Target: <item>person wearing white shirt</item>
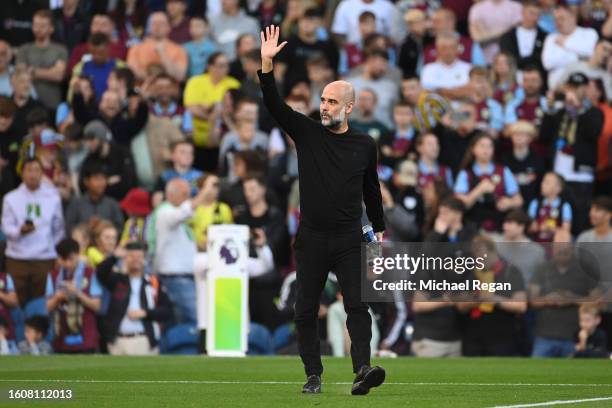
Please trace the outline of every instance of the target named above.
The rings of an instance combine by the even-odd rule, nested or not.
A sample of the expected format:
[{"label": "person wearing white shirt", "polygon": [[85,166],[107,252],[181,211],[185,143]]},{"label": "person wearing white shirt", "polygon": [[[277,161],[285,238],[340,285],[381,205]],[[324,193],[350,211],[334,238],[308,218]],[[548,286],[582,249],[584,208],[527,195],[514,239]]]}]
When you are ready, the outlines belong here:
[{"label": "person wearing white shirt", "polygon": [[198,205],[202,204],[205,196],[201,189],[194,198],[190,199],[191,191],[189,184],[186,180],[176,178],[169,181],[166,186],[166,201],[159,205],[153,214],[150,227],[154,235],[154,269],[167,291],[169,297],[175,307],[177,322],[196,323],[196,297],[193,270],[193,261],[197,251],[197,247],[192,230],[188,223]]},{"label": "person wearing white shirt", "polygon": [[549,34],[546,38],[543,49],[542,56],[542,62],[545,69],[549,72],[548,79],[548,83],[551,88],[558,84],[565,67],[581,60],[589,59],[593,54],[598,38],[598,34],[593,28],[578,27],[576,17],[566,5],[558,5],[554,13],[557,32]]},{"label": "person wearing white shirt", "polygon": [[23,163],[22,176],[23,183],[5,196],[2,209],[2,231],[5,235],[7,241],[6,256],[6,269],[13,279],[18,297],[21,305],[25,305],[29,300],[44,296],[46,286],[47,274],[54,267],[54,263],[57,256],[55,246],[64,236],[65,231],[61,200],[58,190],[51,184],[42,180],[43,176],[42,165],[38,159],[30,158]]},{"label": "person wearing white shirt", "polygon": [[361,43],[361,38],[359,28],[359,16],[364,12],[368,11],[373,13],[376,18],[376,32],[380,33],[392,39],[395,43],[400,44],[403,40],[406,33],[406,28],[400,13],[392,2],[388,0],[342,0],[338,6],[335,12],[331,30],[338,37],[340,44],[349,43],[357,44]]},{"label": "person wearing white shirt", "polygon": [[435,62],[427,64],[424,66],[421,76],[421,82],[424,88],[430,90],[434,91],[450,99],[458,99],[467,97],[471,94],[468,84],[471,65],[463,61],[458,58],[459,51],[458,47],[459,43],[456,34],[449,33],[439,34],[436,40],[436,47],[438,58]]}]

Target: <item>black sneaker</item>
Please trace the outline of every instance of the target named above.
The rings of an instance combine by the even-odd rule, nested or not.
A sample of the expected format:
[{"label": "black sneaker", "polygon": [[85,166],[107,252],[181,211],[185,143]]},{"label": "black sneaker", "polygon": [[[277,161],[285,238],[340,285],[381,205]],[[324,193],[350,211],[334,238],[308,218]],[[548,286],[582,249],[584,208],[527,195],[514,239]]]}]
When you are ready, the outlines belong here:
[{"label": "black sneaker", "polygon": [[373,367],[366,366],[362,366],[358,372],[352,386],[351,395],[367,395],[370,389],[371,388],[379,386],[384,382],[385,378],[385,370],[381,367],[377,366]]},{"label": "black sneaker", "polygon": [[308,376],[306,384],[304,384],[302,391],[302,393],[321,393],[321,377],[318,375],[311,375],[309,376]]}]

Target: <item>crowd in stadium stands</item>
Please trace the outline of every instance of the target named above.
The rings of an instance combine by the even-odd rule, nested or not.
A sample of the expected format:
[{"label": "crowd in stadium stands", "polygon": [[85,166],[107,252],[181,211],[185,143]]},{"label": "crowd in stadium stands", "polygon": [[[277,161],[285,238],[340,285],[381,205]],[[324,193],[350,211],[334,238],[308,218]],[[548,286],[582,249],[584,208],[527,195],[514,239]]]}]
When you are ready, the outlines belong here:
[{"label": "crowd in stadium stands", "polygon": [[[0,11],[0,171],[2,266],[0,270],[0,354],[95,353],[140,354],[205,352],[197,327],[194,258],[207,250],[207,228],[214,224],[245,224],[251,229],[249,264],[249,354],[289,354],[298,351],[292,322],[295,285],[293,242],[300,220],[297,155],[293,142],[266,112],[258,82],[260,29],[273,23],[288,43],[275,62],[274,74],[288,105],[318,121],[320,92],[327,83],[341,77],[353,83],[357,97],[350,125],[375,139],[379,147],[379,176],[387,227],[385,241],[469,243],[475,253],[488,253],[485,269],[472,271],[480,281],[513,283],[513,295],[482,295],[469,302],[455,302],[444,294],[417,293],[412,301],[372,303],[372,354],[431,356],[533,355],[605,357],[612,348],[612,302],[583,303],[611,290],[609,281],[592,282],[577,273],[574,245],[600,243],[591,249],[604,269],[612,269],[612,1],[608,0],[247,0],[2,0]],[[323,352],[342,357],[350,348],[341,293],[331,273],[318,310]]]}]

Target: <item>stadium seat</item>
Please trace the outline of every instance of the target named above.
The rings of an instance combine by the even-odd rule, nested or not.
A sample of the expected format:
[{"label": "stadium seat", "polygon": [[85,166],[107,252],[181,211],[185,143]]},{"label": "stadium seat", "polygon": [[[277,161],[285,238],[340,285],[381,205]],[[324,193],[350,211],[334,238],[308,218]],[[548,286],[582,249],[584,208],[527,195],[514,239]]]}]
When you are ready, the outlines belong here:
[{"label": "stadium seat", "polygon": [[15,332],[15,340],[17,344],[24,339],[24,314],[21,308],[17,307],[11,309],[11,317],[13,324]]},{"label": "stadium seat", "polygon": [[178,354],[191,355],[198,354],[198,348],[199,334],[195,325],[187,324],[179,324],[168,329],[163,336],[160,342],[160,353],[165,354]]}]

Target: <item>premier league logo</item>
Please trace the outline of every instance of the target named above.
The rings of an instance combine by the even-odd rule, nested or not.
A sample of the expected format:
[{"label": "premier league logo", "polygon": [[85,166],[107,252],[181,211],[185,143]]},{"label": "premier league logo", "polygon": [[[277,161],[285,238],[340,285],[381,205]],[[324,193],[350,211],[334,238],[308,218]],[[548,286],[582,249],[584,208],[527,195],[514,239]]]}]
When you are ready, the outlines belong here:
[{"label": "premier league logo", "polygon": [[236,244],[233,239],[228,239],[223,244],[220,249],[219,256],[224,260],[226,265],[229,265],[234,263],[237,261],[239,252]]}]

